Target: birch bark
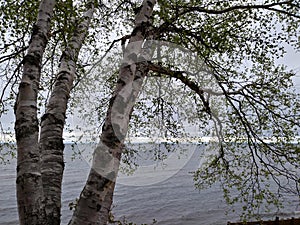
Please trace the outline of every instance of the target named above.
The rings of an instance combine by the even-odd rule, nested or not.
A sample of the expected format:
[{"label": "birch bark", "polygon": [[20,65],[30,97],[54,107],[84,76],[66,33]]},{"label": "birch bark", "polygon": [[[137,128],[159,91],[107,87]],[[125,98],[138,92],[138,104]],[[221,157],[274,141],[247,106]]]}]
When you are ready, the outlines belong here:
[{"label": "birch bark", "polygon": [[41,166],[46,218],[46,224],[56,225],[60,225],[61,207],[61,191],[64,166],[64,161],[63,154],[64,146],[62,137],[66,116],[67,105],[71,89],[75,78],[76,68],[76,64],[80,50],[87,33],[92,18],[94,13],[94,1],[89,1],[84,16],[80,20],[75,29],[72,37],[66,49],[62,54],[59,71],[45,113],[41,119],[41,128],[40,143],[42,166]]},{"label": "birch bark", "polygon": [[23,60],[23,73],[19,88],[18,96],[15,105],[15,115],[16,119],[15,126],[15,130],[17,145],[17,178],[16,182],[17,190],[17,198],[19,217],[19,221],[21,225],[26,224],[34,225],[35,224],[44,224],[44,212],[42,204],[42,198],[43,194],[41,173],[40,168],[40,157],[38,143],[39,130],[37,114],[37,98],[40,80],[42,58],[48,41],[50,30],[50,24],[56,0],[43,0],[40,4],[36,23],[33,28],[28,50],[26,55]]},{"label": "birch bark", "polygon": [[81,194],[76,208],[72,218],[68,225],[103,225],[107,224],[108,216],[112,202],[112,197],[117,175],[125,137],[127,133],[130,117],[134,104],[142,85],[144,77],[148,71],[147,60],[143,59],[142,62],[138,63],[143,43],[145,39],[147,30],[151,24],[151,17],[156,0],[144,0],[140,9],[135,18],[135,25],[129,43],[125,49],[123,61],[119,74],[118,80],[113,94],[111,98],[99,143],[94,152],[92,166],[85,186]]}]

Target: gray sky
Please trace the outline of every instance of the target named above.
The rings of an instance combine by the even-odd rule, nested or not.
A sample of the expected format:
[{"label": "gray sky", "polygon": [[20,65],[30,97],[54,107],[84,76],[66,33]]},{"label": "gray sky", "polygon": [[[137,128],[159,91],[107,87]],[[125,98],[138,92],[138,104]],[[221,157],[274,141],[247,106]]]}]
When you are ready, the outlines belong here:
[{"label": "gray sky", "polygon": [[[298,73],[297,74],[294,80],[296,88],[300,93],[300,52],[298,52],[298,53],[293,50],[293,48],[286,46],[287,53],[284,57],[277,61],[277,63],[284,64],[288,66],[288,69],[292,69],[296,71]],[[11,109],[10,112],[8,114],[1,117],[1,122],[3,130],[7,130],[8,129],[13,130],[14,124],[14,117],[13,112]],[[0,134],[0,142],[2,138],[3,140],[3,137],[1,133]]]}]

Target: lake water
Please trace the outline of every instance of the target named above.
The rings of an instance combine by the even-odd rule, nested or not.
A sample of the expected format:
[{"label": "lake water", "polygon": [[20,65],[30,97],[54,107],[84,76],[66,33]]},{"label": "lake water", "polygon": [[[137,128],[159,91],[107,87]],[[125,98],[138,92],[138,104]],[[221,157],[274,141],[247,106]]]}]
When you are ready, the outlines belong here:
[{"label": "lake water", "polygon": [[[231,212],[230,207],[225,203],[221,189],[216,186],[206,190],[199,191],[194,188],[191,174],[189,172],[194,171],[199,165],[204,146],[194,145],[190,149],[178,158],[171,155],[166,159],[163,167],[159,164],[147,163],[144,159],[143,166],[132,176],[120,176],[117,183],[114,198],[114,205],[113,212],[116,218],[120,219],[124,217],[128,220],[138,224],[145,223],[150,223],[155,219],[158,225],[226,225],[228,221],[239,221],[240,205],[234,206],[235,213]],[[66,146],[66,165],[63,183],[63,191],[62,224],[66,224],[70,218],[72,213],[69,209],[68,204],[78,197],[84,185],[89,169],[89,165],[86,160],[75,159],[71,160],[71,150],[70,146]],[[0,165],[0,225],[17,225],[17,215],[15,187],[15,159],[10,165]],[[282,217],[299,217],[299,199],[287,196],[286,207],[279,212],[274,211],[262,216],[266,219],[273,219],[277,216]]]}]

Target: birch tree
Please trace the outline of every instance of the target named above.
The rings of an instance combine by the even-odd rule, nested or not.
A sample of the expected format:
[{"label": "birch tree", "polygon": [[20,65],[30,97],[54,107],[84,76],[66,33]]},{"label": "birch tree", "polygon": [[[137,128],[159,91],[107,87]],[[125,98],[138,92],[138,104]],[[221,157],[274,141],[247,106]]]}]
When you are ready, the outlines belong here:
[{"label": "birch tree", "polygon": [[[115,184],[128,132],[138,135],[141,129],[151,136],[155,130],[164,130],[164,137],[179,138],[189,136],[172,114],[176,111],[181,119],[204,130],[207,125],[212,124],[217,141],[211,156],[203,166],[194,173],[195,185],[201,189],[216,182],[221,183],[227,202],[231,204],[241,200],[245,203],[244,209],[247,214],[252,212],[265,202],[277,205],[281,196],[274,193],[289,192],[299,196],[299,153],[297,136],[299,132],[299,95],[293,91],[293,79],[295,73],[274,62],[285,55],[285,44],[299,50],[299,3],[295,1],[189,1],[141,1],[83,2],[42,0],[21,2],[6,1],[3,7],[3,17],[1,33],[4,45],[1,49],[0,63],[5,64],[2,75],[6,82],[1,97],[2,104],[1,117],[7,107],[5,91],[11,86],[14,97],[14,81],[18,82],[18,72],[22,74],[16,99],[15,110],[16,121],[15,126],[18,159],[17,172],[17,193],[20,224],[60,224],[61,186],[64,166],[63,155],[63,130],[66,123],[67,105],[79,107],[87,101],[82,95],[95,95],[96,90],[108,93],[103,97],[109,99],[108,103],[92,102],[93,107],[97,108],[97,119],[91,114],[92,126],[99,126],[103,120],[102,132],[97,134],[100,140],[94,152],[92,166],[86,183],[69,224],[106,224],[111,206]],[[90,72],[119,42],[123,51],[121,65],[115,78],[105,74]],[[162,48],[163,43],[174,44],[196,54],[197,60],[193,61],[185,54],[182,58],[175,54],[173,58],[169,51]],[[201,82],[207,74],[214,80],[214,89],[205,87]],[[43,89],[51,89],[49,96],[39,101]],[[266,185],[271,179],[277,186],[276,192]],[[29,29],[21,25],[34,23],[28,41]],[[14,14],[19,13],[23,16],[24,21],[16,20]],[[238,190],[240,196],[231,196],[231,190]],[[11,42],[5,38],[16,30]],[[85,94],[87,85],[94,92]],[[87,112],[92,110],[81,107],[82,111],[88,116]],[[118,37],[115,41],[106,37],[110,35]],[[31,11],[36,12],[37,20],[31,15]],[[43,106],[46,112],[39,119]],[[219,102],[218,111],[213,106]],[[160,95],[162,88],[168,91]],[[117,63],[112,59],[107,64]],[[159,123],[152,121],[158,117]],[[39,11],[35,10],[39,2]]]},{"label": "birch tree", "polygon": [[19,91],[15,107],[16,122],[15,127],[16,137],[18,152],[17,179],[17,194],[20,224],[45,224],[44,212],[42,203],[43,199],[43,189],[41,171],[39,147],[38,138],[39,140],[39,130],[37,114],[37,98],[41,74],[40,74],[43,55],[47,44],[50,27],[51,18],[53,14],[53,9],[56,1],[42,1],[40,7],[36,24],[33,28],[29,47],[26,55],[23,60],[23,75],[19,87]]},{"label": "birch tree", "polygon": [[64,164],[63,149],[64,151],[63,136],[63,130],[65,122],[68,101],[75,77],[76,77],[76,64],[79,52],[81,48],[89,27],[94,11],[94,1],[90,1],[86,3],[86,11],[83,16],[79,21],[75,22],[75,27],[67,46],[63,52],[60,61],[59,71],[45,112],[41,119],[41,131],[39,143],[40,147],[42,164],[41,169],[44,197],[45,195],[45,204],[47,224],[60,224],[61,198],[61,192]]},{"label": "birch tree", "polygon": [[[146,49],[146,52],[142,52],[142,46],[152,22],[151,19],[153,8],[157,1],[148,1],[144,0],[136,16],[135,21],[135,26],[130,36],[129,42],[124,52],[124,58],[122,62],[116,87],[111,98],[105,121],[99,143],[94,152],[92,167],[86,184],[80,196],[77,207],[69,224],[106,224],[111,206],[112,202],[112,194],[114,189],[123,147],[129,123],[130,115],[133,109],[134,104],[148,70],[147,62],[151,57],[147,56],[149,49]],[[136,64],[138,57],[143,57],[143,63]]]},{"label": "birch tree", "polygon": [[[276,60],[285,54],[284,44],[299,48],[297,37],[299,30],[299,4],[292,2],[267,2],[263,4],[234,2],[229,3],[217,2],[194,2],[190,3],[176,1],[172,2],[159,2],[159,8],[154,17],[152,32],[158,35],[157,40],[167,40],[196,52],[217,84],[218,88],[214,90],[202,86],[198,79],[203,73],[191,71],[190,66],[183,70],[181,65],[186,59],[171,62],[166,60],[155,63],[155,59],[148,64],[147,84],[142,91],[146,92],[144,98],[149,100],[148,105],[140,102],[139,112],[133,111],[132,117],[138,118],[142,115],[149,115],[148,119],[141,119],[135,126],[144,129],[146,125],[151,137],[156,127],[152,120],[153,116],[161,115],[163,127],[172,136],[178,137],[178,133],[172,133],[167,119],[166,108],[170,105],[178,109],[184,100],[198,107],[180,109],[188,115],[183,118],[203,127],[210,120],[214,125],[214,133],[217,139],[215,149],[206,164],[193,174],[197,188],[203,188],[219,182],[224,189],[224,195],[228,203],[244,202],[245,215],[253,213],[263,205],[268,207],[273,204],[280,207],[279,200],[281,195],[276,193],[292,192],[298,197],[299,189],[297,164],[298,146],[291,142],[298,142],[297,135],[299,130],[298,95],[293,88],[292,78],[296,75],[293,71],[288,71],[284,66],[275,64]],[[158,78],[169,81],[163,88],[170,90],[170,84],[175,85],[174,78],[182,83],[181,89],[189,88],[184,97],[176,90],[170,94],[179,96],[169,104],[167,98],[163,99],[153,96],[154,90],[153,85]],[[213,110],[214,105],[221,97],[225,103],[221,107],[221,113]],[[274,181],[277,187],[276,191],[269,186],[270,180]],[[236,191],[240,192],[238,196],[230,195]]]}]

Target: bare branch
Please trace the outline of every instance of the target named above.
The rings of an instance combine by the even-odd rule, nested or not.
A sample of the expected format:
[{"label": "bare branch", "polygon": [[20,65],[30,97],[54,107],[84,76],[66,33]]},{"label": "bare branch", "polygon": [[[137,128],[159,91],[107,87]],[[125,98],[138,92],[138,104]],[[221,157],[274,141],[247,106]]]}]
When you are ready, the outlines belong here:
[{"label": "bare branch", "polygon": [[76,88],[80,82],[82,80],[87,77],[88,73],[89,75],[91,71],[98,65],[102,62],[102,61],[107,55],[114,46],[116,43],[121,41],[122,46],[125,45],[126,40],[127,40],[132,36],[130,35],[126,35],[122,37],[113,41],[109,47],[105,52],[101,58],[95,63],[92,66],[83,76],[78,79],[77,80],[75,84],[73,85],[72,90]]},{"label": "bare branch", "polygon": [[6,55],[0,57],[0,63],[2,63],[10,59],[14,58],[24,52],[28,49],[28,46],[24,46],[26,47],[23,47],[17,51],[14,52],[10,54]]},{"label": "bare branch", "polygon": [[203,7],[191,7],[187,6],[185,7],[183,6],[184,9],[178,14],[179,16],[192,12],[197,12],[211,14],[222,14],[230,12],[236,10],[242,10],[261,9],[265,9],[267,10],[280,12],[296,18],[300,18],[300,15],[293,14],[288,12],[281,9],[275,8],[273,7],[291,6],[297,8],[299,8],[299,6],[292,4],[290,0],[289,1],[277,2],[278,3],[262,4],[254,5],[250,4],[246,5],[238,5],[219,10],[208,9]]},{"label": "bare branch", "polygon": [[[200,88],[197,83],[191,80],[186,76],[183,74],[189,73],[186,71],[174,71],[165,67],[161,66],[163,65],[159,65],[152,63],[150,63],[149,66],[149,70],[154,71],[152,72],[156,72],[159,74],[152,74],[152,76],[161,76],[160,74],[168,75],[169,76],[173,78],[175,78],[181,81],[190,88],[197,93],[201,94],[206,93],[216,96],[220,96],[224,95],[224,93],[218,92],[216,92],[211,89]],[[205,98],[204,101],[206,101]]]}]

